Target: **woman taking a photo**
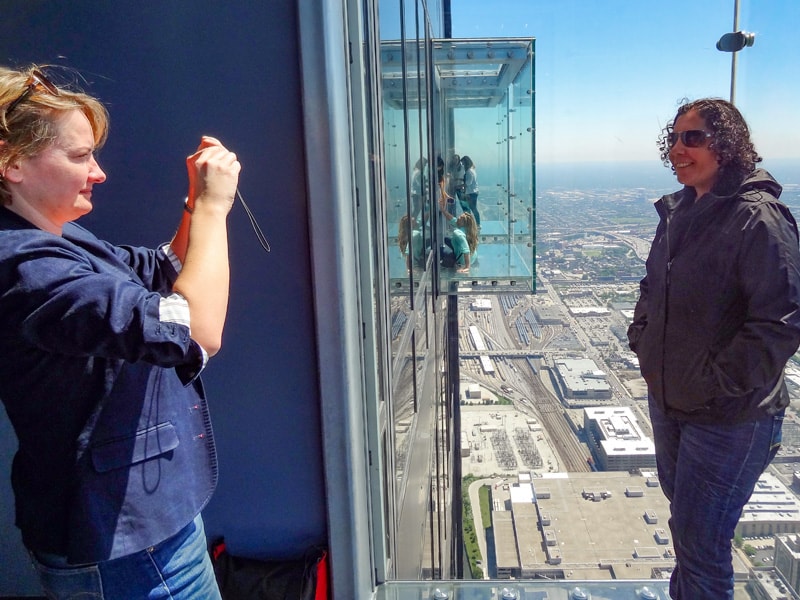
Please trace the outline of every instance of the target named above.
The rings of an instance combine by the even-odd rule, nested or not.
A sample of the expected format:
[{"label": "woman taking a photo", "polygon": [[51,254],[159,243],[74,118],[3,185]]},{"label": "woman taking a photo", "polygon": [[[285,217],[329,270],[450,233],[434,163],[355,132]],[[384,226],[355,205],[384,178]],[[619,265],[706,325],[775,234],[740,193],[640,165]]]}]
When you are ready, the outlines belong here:
[{"label": "woman taking a photo", "polygon": [[219,350],[227,309],[229,281],[227,223],[241,167],[235,155],[214,138],[203,137],[196,151],[188,157],[188,196],[173,241],[156,249],[111,245],[73,222],[92,210],[97,188],[107,178],[94,156],[107,137],[108,117],[105,109],[93,96],[55,86],[39,68],[20,70],[0,68],[0,375],[0,395],[19,441],[12,471],[17,523],[48,597],[215,599],[220,597],[209,557],[200,513],[213,493],[217,479],[215,446],[200,374],[208,358]]}]

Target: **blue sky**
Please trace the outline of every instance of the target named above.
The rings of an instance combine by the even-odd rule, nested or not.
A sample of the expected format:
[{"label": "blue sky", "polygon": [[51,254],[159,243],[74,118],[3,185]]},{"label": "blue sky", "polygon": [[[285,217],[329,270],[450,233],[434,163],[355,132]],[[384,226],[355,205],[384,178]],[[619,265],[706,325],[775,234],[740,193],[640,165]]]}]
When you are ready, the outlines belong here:
[{"label": "blue sky", "polygon": [[[662,126],[673,116],[680,99],[710,96],[730,98],[731,54],[717,51],[715,45],[720,36],[733,30],[734,0],[671,0],[667,2],[633,0],[452,0],[453,37],[535,37],[537,163],[588,161],[658,160],[655,141]],[[800,0],[740,0],[739,29],[756,33],[755,44],[739,53],[737,72],[736,103],[750,124],[757,149],[766,158],[800,158],[800,21]]]}]

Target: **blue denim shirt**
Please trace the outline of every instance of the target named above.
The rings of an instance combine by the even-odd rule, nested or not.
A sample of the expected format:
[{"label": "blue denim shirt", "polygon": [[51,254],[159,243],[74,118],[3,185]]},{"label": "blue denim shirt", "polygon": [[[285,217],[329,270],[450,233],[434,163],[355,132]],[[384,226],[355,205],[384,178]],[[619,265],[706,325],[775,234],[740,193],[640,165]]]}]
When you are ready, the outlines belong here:
[{"label": "blue denim shirt", "polygon": [[61,237],[41,230],[6,209],[0,207],[0,395],[20,443],[11,471],[16,503],[16,523],[29,550],[65,555],[71,563],[87,563],[120,557],[159,543],[189,523],[210,498],[217,481],[216,456],[206,400],[198,375],[203,365],[202,349],[190,338],[188,326],[159,320],[159,301],[170,292],[177,273],[163,250],[111,246],[79,226],[67,223]]}]

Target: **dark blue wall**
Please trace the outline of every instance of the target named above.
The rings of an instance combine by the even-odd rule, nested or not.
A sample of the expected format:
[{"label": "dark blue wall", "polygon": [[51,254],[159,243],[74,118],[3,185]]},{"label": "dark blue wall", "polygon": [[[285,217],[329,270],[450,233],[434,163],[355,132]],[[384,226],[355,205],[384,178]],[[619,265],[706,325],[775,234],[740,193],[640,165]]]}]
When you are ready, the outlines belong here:
[{"label": "dark blue wall", "polygon": [[[0,63],[17,67],[33,62],[67,66],[50,69],[57,79],[83,77],[82,87],[105,102],[111,114],[111,137],[98,157],[109,178],[94,194],[95,210],[80,222],[113,243],[134,243],[151,246],[168,240],[177,224],[186,187],[185,157],[194,150],[201,134],[215,135],[238,154],[243,167],[239,188],[262,225],[273,249],[269,255],[261,249],[240,206],[230,216],[232,277],[230,308],[222,352],[211,361],[204,377],[209,394],[220,457],[220,487],[205,513],[208,536],[224,535],[232,551],[250,556],[287,557],[299,555],[311,544],[326,542],[326,524],[307,216],[296,7],[291,0],[220,2],[141,2],[4,0],[0,9]],[[0,534],[10,534],[8,484],[10,441],[6,439],[0,449]],[[9,583],[20,549],[0,546],[0,594],[17,591]]]}]

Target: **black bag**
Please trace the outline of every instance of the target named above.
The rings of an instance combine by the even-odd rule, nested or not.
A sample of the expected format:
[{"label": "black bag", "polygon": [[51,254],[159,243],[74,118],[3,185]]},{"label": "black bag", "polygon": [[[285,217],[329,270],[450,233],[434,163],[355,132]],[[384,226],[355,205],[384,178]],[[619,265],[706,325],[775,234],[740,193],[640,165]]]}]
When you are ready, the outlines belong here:
[{"label": "black bag", "polygon": [[234,556],[228,553],[223,542],[219,542],[212,547],[212,559],[217,580],[223,600],[324,600],[328,599],[327,588],[327,554],[322,548],[312,548],[303,560],[265,561]]}]

